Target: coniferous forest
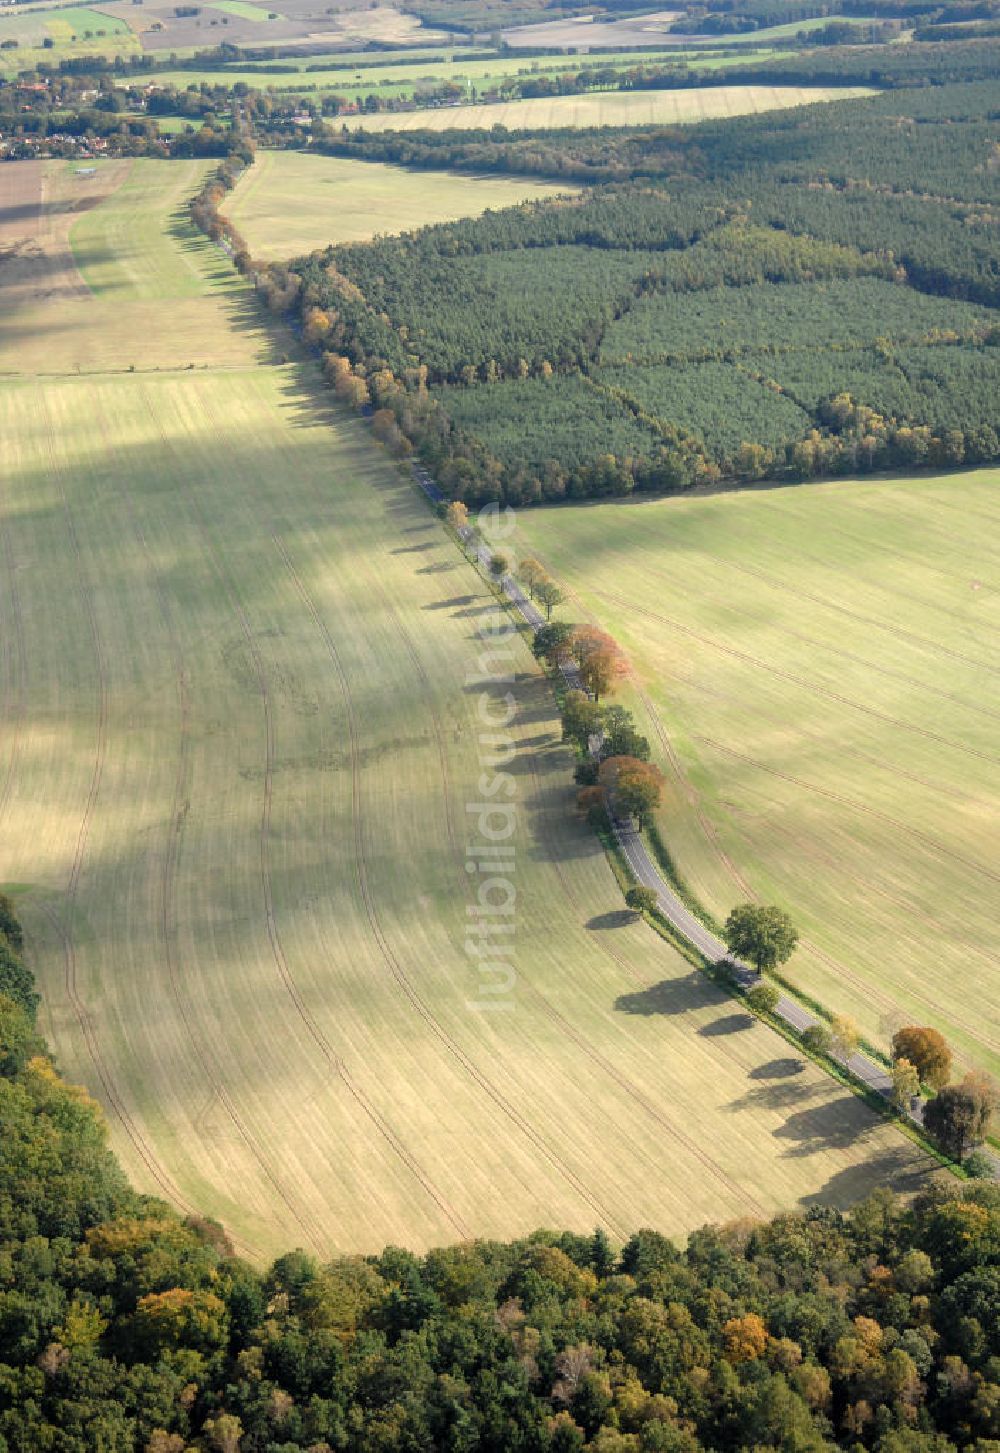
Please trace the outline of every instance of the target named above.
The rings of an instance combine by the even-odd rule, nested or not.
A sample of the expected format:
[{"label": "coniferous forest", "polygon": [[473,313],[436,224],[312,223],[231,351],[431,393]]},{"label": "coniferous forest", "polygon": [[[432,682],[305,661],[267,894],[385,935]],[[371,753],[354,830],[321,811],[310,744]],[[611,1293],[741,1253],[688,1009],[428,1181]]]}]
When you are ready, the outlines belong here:
[{"label": "coniferous forest", "polygon": [[1000,457],[1000,281],[996,268],[999,81],[982,81],[975,66],[968,80],[917,86],[903,73],[883,95],[770,115],[648,131],[575,130],[563,133],[343,132],[319,143],[335,153],[403,163],[560,176],[583,189],[557,199],[365,244],[337,247],[260,275],[259,286],[280,308],[298,300],[307,336],[323,354],[328,377],[349,402],[393,413],[396,448],[417,450],[448,492],[471,503],[501,497],[512,503],[689,487],[721,478],[782,478],[987,463]]}]

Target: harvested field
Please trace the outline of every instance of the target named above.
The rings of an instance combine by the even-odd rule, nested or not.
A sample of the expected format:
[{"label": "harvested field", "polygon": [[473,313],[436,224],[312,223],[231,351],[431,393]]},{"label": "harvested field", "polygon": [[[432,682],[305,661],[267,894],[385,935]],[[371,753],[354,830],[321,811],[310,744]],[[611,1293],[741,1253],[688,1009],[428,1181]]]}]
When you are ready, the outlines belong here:
[{"label": "harvested field", "polygon": [[462,105],[400,113],[379,113],[338,118],[344,125],[372,130],[453,129],[489,129],[497,124],[514,131],[566,127],[627,126],[692,123],[713,118],[751,114],[812,103],[875,94],[864,88],[833,88],[786,86],[722,86],[699,89],[606,93],[472,105]]},{"label": "harvested field", "polygon": [[567,613],[592,615],[624,642],[634,663],[636,677],[622,698],[635,708],[672,782],[660,826],[683,876],[718,918],[748,895],[788,906],[806,940],[792,961],[790,977],[832,1010],[852,1014],[883,1047],[899,1023],[933,1023],[948,1035],[964,1063],[1000,1069],[1000,977],[995,966],[994,933],[1000,901],[1000,780],[994,686],[1000,663],[994,537],[1000,520],[995,469],[955,476],[735,491],[707,497],[533,512],[522,517],[525,542],[576,595]]},{"label": "harvested field", "polygon": [[375,236],[401,232],[576,189],[522,179],[459,176],[450,172],[412,171],[389,165],[299,153],[259,152],[254,166],[244,173],[226,204],[228,215],[247,239],[253,256],[265,259],[288,258],[334,243],[363,241]]}]

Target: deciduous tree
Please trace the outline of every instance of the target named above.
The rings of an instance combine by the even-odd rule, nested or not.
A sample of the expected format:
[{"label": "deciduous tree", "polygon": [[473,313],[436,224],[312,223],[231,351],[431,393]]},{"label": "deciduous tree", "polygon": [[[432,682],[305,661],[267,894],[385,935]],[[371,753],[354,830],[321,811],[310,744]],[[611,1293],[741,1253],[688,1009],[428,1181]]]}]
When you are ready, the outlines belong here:
[{"label": "deciduous tree", "polygon": [[562,718],[564,739],[576,742],[581,749],[586,751],[590,736],[598,732],[601,726],[601,709],[583,692],[578,690],[570,690],[565,695]]},{"label": "deciduous tree", "polygon": [[924,1112],[924,1125],[943,1148],[960,1163],[967,1150],[981,1143],[987,1135],[990,1123],[998,1104],[996,1085],[983,1073],[971,1073],[957,1084],[944,1086],[926,1106]]},{"label": "deciduous tree", "polygon": [[463,531],[468,527],[469,519],[468,507],[460,500],[454,500],[448,504],[445,514],[445,519],[450,528],[459,533]]},{"label": "deciduous tree", "polygon": [[824,1055],[829,1053],[832,1046],[832,1036],[829,1029],[824,1024],[816,1023],[806,1027],[802,1032],[801,1037],[803,1045],[810,1053]]},{"label": "deciduous tree", "polygon": [[612,690],[622,670],[622,661],[617,652],[607,649],[599,649],[589,653],[580,664],[579,669],[580,678],[584,685],[593,695],[596,702]]},{"label": "deciduous tree", "polygon": [[773,969],[789,959],[798,941],[798,934],[788,914],[778,906],[745,903],[733,908],[724,927],[724,939],[731,953],[752,963],[759,972]]},{"label": "deciduous tree", "polygon": [[[570,655],[570,645],[574,629],[570,624],[563,622],[553,622],[542,627],[536,632],[532,645],[532,651],[537,659],[544,659],[552,666],[558,665],[560,661],[568,659]],[[570,693],[583,697],[583,692]]]},{"label": "deciduous tree", "polygon": [[545,607],[547,619],[551,619],[552,610],[566,598],[562,590],[550,579],[546,577],[536,582],[534,593]]},{"label": "deciduous tree", "polygon": [[912,1100],[920,1094],[920,1077],[916,1068],[908,1059],[902,1057],[894,1061],[892,1069],[892,1099],[899,1110],[907,1110]]},{"label": "deciduous tree", "polygon": [[535,557],[527,557],[520,562],[517,571],[518,579],[522,582],[530,595],[534,598],[536,586],[539,582],[547,578],[547,573],[541,563]]},{"label": "deciduous tree", "polygon": [[846,1061],[854,1054],[858,1047],[860,1040],[860,1031],[854,1020],[847,1016],[841,1015],[835,1015],[831,1022],[831,1046],[834,1053]]},{"label": "deciduous tree", "polygon": [[933,1027],[907,1026],[900,1029],[894,1036],[892,1042],[892,1056],[894,1061],[905,1057],[916,1069],[922,1082],[937,1090],[947,1084],[951,1074],[952,1058],[951,1052],[942,1034]]},{"label": "deciduous tree", "polygon": [[762,982],[754,985],[747,994],[747,1001],[752,1009],[757,1013],[762,1014],[772,1013],[776,1008],[780,998],[780,992],[777,987],[769,983]]},{"label": "deciduous tree", "polygon": [[654,889],[642,884],[636,884],[628,889],[625,899],[627,905],[639,914],[655,911],[658,903],[658,898]]}]

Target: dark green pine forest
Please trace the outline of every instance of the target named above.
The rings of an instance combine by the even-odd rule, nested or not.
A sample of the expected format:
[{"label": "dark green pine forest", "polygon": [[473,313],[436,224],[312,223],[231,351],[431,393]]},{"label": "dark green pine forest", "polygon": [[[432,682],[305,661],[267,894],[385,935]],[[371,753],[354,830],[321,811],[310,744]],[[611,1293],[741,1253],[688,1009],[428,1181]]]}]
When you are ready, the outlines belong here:
[{"label": "dark green pine forest", "polygon": [[[918,85],[903,64],[880,96],[689,127],[532,133],[327,131],[317,145],[333,153],[401,163],[564,177],[584,189],[573,195],[364,244],[340,246],[258,274],[258,285],[277,308],[296,304],[333,384],[350,403],[391,413],[395,448],[418,451],[448,493],[471,503],[499,497],[516,504],[692,486],[723,479],[806,478],[881,470],[945,469],[1000,459],[1000,273],[997,263],[1000,79],[978,80],[987,43],[959,48],[971,79]],[[851,47],[842,54],[859,65],[911,47]],[[825,65],[841,64],[834,50],[821,55]]]}]

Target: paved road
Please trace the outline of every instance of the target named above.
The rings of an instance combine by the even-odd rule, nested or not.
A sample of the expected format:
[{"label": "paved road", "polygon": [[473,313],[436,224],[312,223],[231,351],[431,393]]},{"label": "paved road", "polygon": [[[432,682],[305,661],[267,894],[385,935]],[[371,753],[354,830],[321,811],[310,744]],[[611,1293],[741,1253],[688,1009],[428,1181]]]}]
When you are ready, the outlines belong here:
[{"label": "paved road", "polygon": [[[655,891],[660,910],[673,927],[711,963],[730,956],[726,947],[685,905],[662,875],[652,859],[640,834],[630,819],[613,818],[613,828],[619,844],[638,881]],[[891,1097],[892,1081],[886,1068],[860,1051],[845,1058],[834,1056],[864,1085],[887,1099]],[[508,574],[498,582],[506,596],[534,631],[545,625],[545,618],[525,593],[514,577]],[[775,1010],[776,1016],[797,1032],[824,1022],[788,995],[781,995]],[[417,482],[433,501],[440,502],[441,496],[428,475],[416,465],[414,471]],[[584,689],[574,665],[565,663],[560,669],[570,688]],[[737,962],[737,975],[745,987],[757,982],[757,973],[745,964]],[[477,563],[488,574],[492,551],[480,543],[474,552]],[[917,1126],[923,1123],[923,1103],[917,1101],[908,1116]],[[1000,1159],[987,1152],[994,1165],[994,1174],[1000,1173]]]}]

